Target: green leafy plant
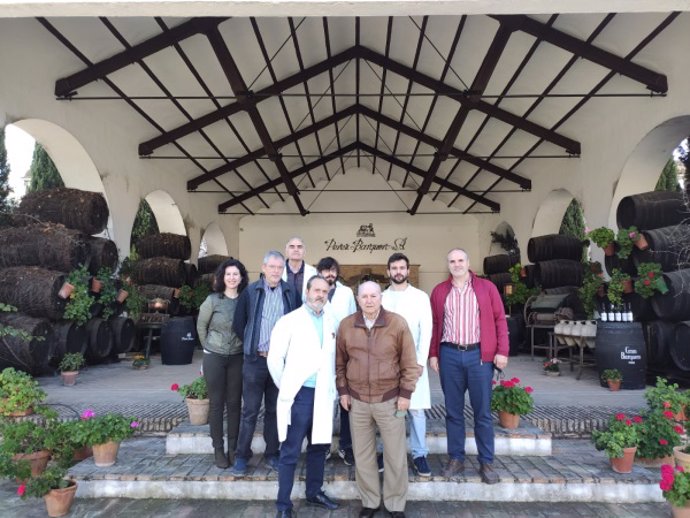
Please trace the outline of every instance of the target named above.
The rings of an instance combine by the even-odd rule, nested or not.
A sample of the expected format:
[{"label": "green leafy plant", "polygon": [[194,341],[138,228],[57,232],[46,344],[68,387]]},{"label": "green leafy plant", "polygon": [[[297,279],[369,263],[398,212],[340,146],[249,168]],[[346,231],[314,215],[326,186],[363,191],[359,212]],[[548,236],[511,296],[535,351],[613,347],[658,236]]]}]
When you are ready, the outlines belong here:
[{"label": "green leafy plant", "polygon": [[519,415],[525,415],[532,411],[533,407],[532,387],[524,387],[520,386],[520,378],[513,378],[510,380],[501,380],[492,390],[491,411],[501,411]]},{"label": "green leafy plant", "polygon": [[637,446],[637,429],[636,425],[631,418],[627,417],[624,413],[618,413],[610,418],[607,430],[592,430],[592,440],[597,450],[604,450],[609,458],[620,458],[624,454],[623,449]]},{"label": "green leafy plant", "polygon": [[56,464],[50,466],[41,474],[30,478],[19,486],[16,493],[23,499],[30,497],[44,497],[50,490],[65,488],[75,483],[74,481],[66,479],[67,471],[66,467]]},{"label": "green leafy plant", "polygon": [[592,271],[592,267],[585,269],[583,285],[578,290],[578,294],[589,319],[593,318],[594,312],[596,305],[595,297],[598,291],[604,284],[603,278],[598,274]]},{"label": "green leafy plant", "polygon": [[679,390],[678,384],[669,384],[667,379],[662,377],[656,377],[656,386],[646,389],[644,396],[650,409],[655,410],[659,409],[664,410],[669,410],[676,414],[680,413],[683,408],[687,403],[687,395]]},{"label": "green leafy plant", "polygon": [[84,356],[80,351],[75,353],[66,353],[60,362],[58,367],[61,372],[77,371],[85,364],[85,360]]},{"label": "green leafy plant", "polygon": [[664,294],[668,292],[668,288],[664,280],[660,263],[650,262],[639,263],[637,270],[639,276],[634,285],[636,293],[646,299],[652,296],[657,292]]},{"label": "green leafy plant", "polygon": [[684,507],[690,500],[690,472],[686,472],[682,466],[676,466],[674,470],[673,465],[665,464],[661,468],[661,480],[659,485],[662,490],[662,494],[669,503],[676,507]]},{"label": "green leafy plant", "polygon": [[561,361],[557,358],[554,358],[543,361],[543,365],[544,371],[551,372],[560,372],[560,365]]},{"label": "green leafy plant", "polygon": [[646,413],[633,419],[637,426],[638,441],[637,446],[636,456],[644,458],[659,458],[672,455],[674,447],[680,445],[680,435],[684,432],[684,428],[673,420],[674,416],[673,412],[666,410],[662,411],[657,409]]},{"label": "green leafy plant", "polygon": [[206,298],[211,292],[209,287],[206,283],[202,283],[193,288],[188,285],[184,285],[180,288],[179,295],[179,304],[189,312],[197,311]]},{"label": "green leafy plant", "polygon": [[507,252],[512,253],[516,253],[519,249],[518,242],[514,235],[509,231],[507,229],[505,234],[501,234],[497,232],[490,232],[491,238],[491,242],[498,244],[501,248]]},{"label": "green leafy plant", "polygon": [[113,272],[110,268],[104,267],[101,267],[97,273],[97,277],[103,284],[98,301],[102,304],[104,308],[102,314],[103,318],[107,319],[114,315],[113,305],[116,301],[118,291],[116,287]]},{"label": "green leafy plant", "polygon": [[85,325],[91,317],[90,308],[95,302],[95,298],[89,294],[90,284],[90,275],[85,265],[81,265],[80,267],[70,273],[68,277],[68,282],[74,286],[74,288],[66,305],[63,317],[68,320],[72,320],[79,325]]},{"label": "green leafy plant", "polygon": [[96,444],[102,444],[112,441],[119,442],[133,435],[140,425],[137,419],[133,417],[126,417],[120,414],[108,413],[98,417],[91,409],[87,409],[81,414],[79,424],[74,426],[73,432],[75,442],[82,445],[92,446]]},{"label": "green leafy plant", "polygon": [[622,381],[622,374],[619,370],[614,368],[615,369],[606,369],[602,372],[601,379],[605,381]]},{"label": "green leafy plant", "polygon": [[517,263],[510,268],[509,272],[511,275],[511,282],[513,286],[512,294],[505,295],[506,304],[511,305],[516,305],[523,304],[532,296],[538,293],[539,289],[535,287],[533,288],[528,288],[522,280],[520,274],[522,267],[520,263]]},{"label": "green leafy plant", "polygon": [[[29,333],[23,330],[16,328],[12,326],[0,324],[0,338],[7,336],[18,338],[24,341],[29,342],[33,339],[44,340],[44,337],[34,337]],[[6,304],[0,302],[0,312],[17,312],[17,308],[13,306]]]},{"label": "green leafy plant", "polygon": [[599,227],[588,232],[586,236],[589,240],[595,243],[598,247],[603,248],[610,244],[615,242],[615,236],[614,231],[606,227]]},{"label": "green leafy plant", "polygon": [[198,377],[190,384],[181,386],[176,383],[172,384],[171,390],[178,392],[183,398],[198,399],[208,399],[208,390],[206,380],[203,376]]},{"label": "green leafy plant", "polygon": [[132,362],[132,367],[135,368],[142,368],[146,367],[150,365],[150,358],[147,358],[143,355],[135,355]]},{"label": "green leafy plant", "polygon": [[614,268],[608,285],[607,296],[608,300],[614,305],[618,305],[622,304],[622,296],[624,292],[624,282],[632,280],[630,276],[622,271]]},{"label": "green leafy plant", "polygon": [[640,234],[638,230],[635,226],[630,226],[632,227],[619,229],[616,237],[617,251],[616,253],[619,258],[623,259],[627,259],[630,255],[632,251],[634,243],[640,239]]},{"label": "green leafy plant", "polygon": [[129,317],[136,322],[138,321],[146,304],[146,298],[141,294],[136,285],[130,284],[126,286],[129,294],[125,302],[126,311]]},{"label": "green leafy plant", "polygon": [[40,388],[39,384],[33,377],[26,373],[18,371],[11,367],[7,367],[0,374],[0,414],[5,416],[19,412],[23,412],[36,406],[45,399],[46,395],[45,391]]}]

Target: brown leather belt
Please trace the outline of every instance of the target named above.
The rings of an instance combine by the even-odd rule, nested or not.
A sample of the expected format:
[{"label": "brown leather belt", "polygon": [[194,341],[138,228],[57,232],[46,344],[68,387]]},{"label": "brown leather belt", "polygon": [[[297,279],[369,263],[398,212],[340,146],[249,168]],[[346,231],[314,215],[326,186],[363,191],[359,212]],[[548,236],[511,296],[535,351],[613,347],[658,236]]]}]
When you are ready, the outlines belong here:
[{"label": "brown leather belt", "polygon": [[480,345],[479,343],[467,344],[457,344],[449,342],[442,342],[441,345],[444,346],[449,347],[456,350],[464,352],[471,351],[477,349]]}]

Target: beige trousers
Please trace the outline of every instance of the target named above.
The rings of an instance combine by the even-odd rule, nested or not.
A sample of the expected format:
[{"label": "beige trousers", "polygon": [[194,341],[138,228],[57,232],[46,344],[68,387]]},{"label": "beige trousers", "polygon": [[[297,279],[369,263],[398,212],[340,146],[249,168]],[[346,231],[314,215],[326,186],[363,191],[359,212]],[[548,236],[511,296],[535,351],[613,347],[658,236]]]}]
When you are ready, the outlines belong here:
[{"label": "beige trousers", "polygon": [[405,508],[408,485],[408,475],[405,418],[393,416],[396,410],[396,399],[378,403],[366,403],[352,398],[352,405],[349,415],[355,461],[356,480],[363,507],[378,508],[381,501],[381,488],[376,457],[376,428],[378,427],[383,444],[384,460],[383,502],[387,510],[403,512]]}]

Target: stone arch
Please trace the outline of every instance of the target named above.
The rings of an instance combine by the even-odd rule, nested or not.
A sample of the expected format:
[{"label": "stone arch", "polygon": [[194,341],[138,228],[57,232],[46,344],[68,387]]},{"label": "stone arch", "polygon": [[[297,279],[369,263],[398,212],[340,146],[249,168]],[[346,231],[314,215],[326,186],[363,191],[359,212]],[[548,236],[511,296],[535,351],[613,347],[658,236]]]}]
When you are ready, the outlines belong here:
[{"label": "stone arch", "polygon": [[213,221],[207,226],[202,237],[199,253],[199,257],[202,257],[202,253],[205,255],[212,255],[216,254],[221,255],[228,255],[228,247],[224,235],[217,222]]},{"label": "stone arch", "polygon": [[145,199],[150,206],[155,216],[160,232],[166,232],[181,235],[188,235],[184,221],[177,204],[170,194],[163,190],[155,190],[146,195]]},{"label": "stone arch", "polygon": [[567,189],[557,189],[550,192],[540,205],[537,211],[533,224],[531,237],[558,233],[566,211],[574,196]]},{"label": "stone arch", "polygon": [[690,114],[672,118],[660,124],[648,132],[640,141],[625,162],[618,179],[609,211],[608,224],[610,228],[617,228],[616,213],[619,202],[623,197],[634,194],[653,190],[666,163],[679,143],[688,136],[690,129]]}]

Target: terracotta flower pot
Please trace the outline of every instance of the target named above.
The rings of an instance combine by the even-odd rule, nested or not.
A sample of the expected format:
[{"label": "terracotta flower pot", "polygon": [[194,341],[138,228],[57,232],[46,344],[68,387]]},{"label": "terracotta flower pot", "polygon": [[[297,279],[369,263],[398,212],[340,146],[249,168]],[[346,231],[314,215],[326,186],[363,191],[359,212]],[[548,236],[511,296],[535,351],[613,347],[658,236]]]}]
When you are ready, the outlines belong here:
[{"label": "terracotta flower pot", "polygon": [[685,413],[685,409],[686,409],[685,405],[682,405],[680,411],[674,415],[674,420],[678,422],[683,422],[687,420],[686,414]]},{"label": "terracotta flower pot", "polygon": [[121,288],[118,292],[116,299],[118,303],[124,303],[127,298],[129,294],[129,292]]},{"label": "terracotta flower pot", "polygon": [[604,247],[604,252],[605,256],[609,256],[610,257],[614,255],[615,253],[615,245],[614,243],[610,243]]},{"label": "terracotta flower pot", "polygon": [[673,448],[673,456],[675,460],[676,465],[682,466],[686,470],[690,470],[690,453],[685,453],[682,451],[686,446],[677,446]]},{"label": "terracotta flower pot", "polygon": [[556,371],[553,371],[545,370],[544,373],[546,376],[551,377],[558,377],[562,374],[560,374],[560,370]]},{"label": "terracotta flower pot", "polygon": [[68,487],[59,489],[52,489],[44,496],[47,512],[49,517],[60,517],[66,515],[69,511],[73,502],[77,488],[77,483],[74,481],[70,481],[70,485]]},{"label": "terracotta flower pot", "polygon": [[634,242],[634,245],[640,250],[647,250],[649,247],[648,240],[647,242],[646,238],[643,233],[639,233],[638,239]]},{"label": "terracotta flower pot", "polygon": [[102,444],[96,444],[92,446],[93,450],[94,464],[98,467],[108,467],[114,465],[116,461],[120,443],[115,441],[110,441]]},{"label": "terracotta flower pot", "polygon": [[675,518],[690,518],[690,505],[687,505],[683,507],[677,507],[672,505],[672,517]]},{"label": "terracotta flower pot", "polygon": [[86,459],[93,456],[93,449],[88,446],[84,446],[74,451],[73,456],[73,460],[78,462]]},{"label": "terracotta flower pot", "polygon": [[674,466],[675,462],[673,455],[668,455],[668,456],[656,458],[636,457],[634,463],[647,467],[654,468],[660,468],[664,464],[668,464]]},{"label": "terracotta flower pot", "polygon": [[628,294],[633,293],[634,289],[633,287],[633,283],[632,279],[628,279],[623,281],[622,280],[623,293]]},{"label": "terracotta flower pot", "polygon": [[614,458],[610,458],[611,466],[614,472],[618,473],[623,474],[631,473],[634,461],[635,454],[637,446],[629,448],[624,448],[623,451],[624,452],[623,457]]},{"label": "terracotta flower pot", "polygon": [[607,380],[607,383],[610,391],[619,391],[621,387],[621,384],[622,380]]},{"label": "terracotta flower pot", "polygon": [[94,277],[91,281],[91,292],[96,293],[100,293],[103,287],[104,283],[98,279]]},{"label": "terracotta flower pot", "polygon": [[510,429],[514,429],[518,428],[519,424],[520,416],[519,414],[514,414],[502,411],[499,411],[498,415],[499,417],[499,423],[503,428]]},{"label": "terracotta flower pot", "polygon": [[185,400],[187,407],[191,425],[203,425],[208,423],[209,403],[208,399],[199,400],[197,399],[186,398]]},{"label": "terracotta flower pot", "polygon": [[64,386],[73,386],[76,384],[76,380],[79,373],[79,371],[62,371],[61,376]]},{"label": "terracotta flower pot", "polygon": [[68,282],[65,282],[62,286],[58,293],[58,297],[59,297],[65,300],[69,299],[69,298],[71,294],[74,290],[74,285]]},{"label": "terracotta flower pot", "polygon": [[33,415],[34,411],[32,407],[22,410],[18,410],[11,412],[8,413],[7,416],[12,417],[24,417],[29,415]]},{"label": "terracotta flower pot", "polygon": [[13,460],[18,461],[23,460],[28,461],[31,471],[31,475],[34,477],[40,475],[46,468],[51,456],[50,451],[46,450],[41,450],[37,452],[26,454],[17,454],[13,456]]}]

